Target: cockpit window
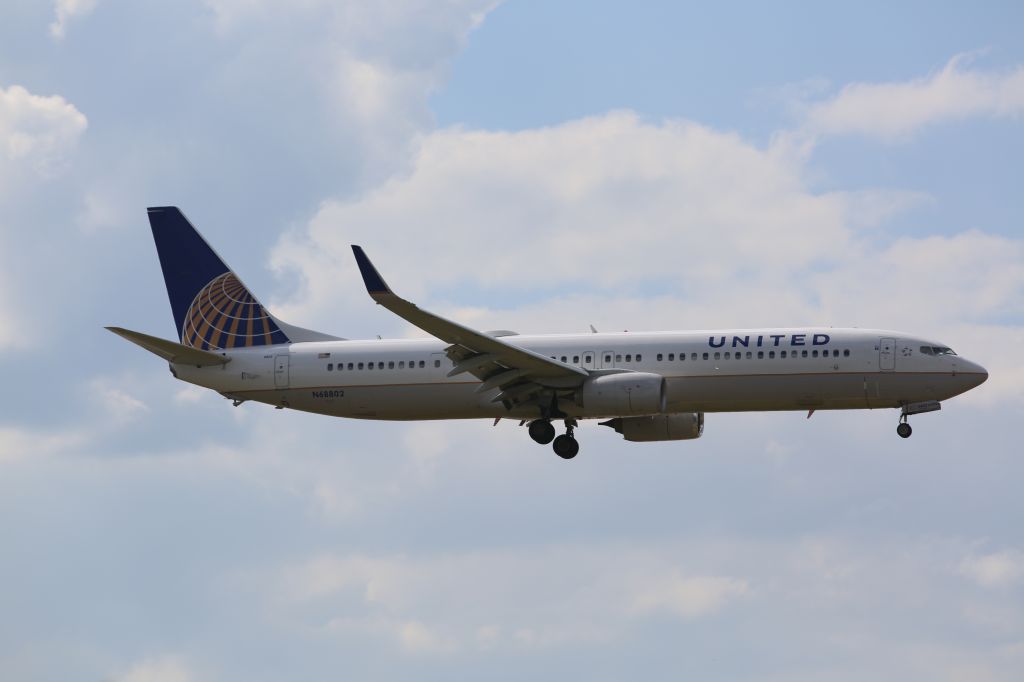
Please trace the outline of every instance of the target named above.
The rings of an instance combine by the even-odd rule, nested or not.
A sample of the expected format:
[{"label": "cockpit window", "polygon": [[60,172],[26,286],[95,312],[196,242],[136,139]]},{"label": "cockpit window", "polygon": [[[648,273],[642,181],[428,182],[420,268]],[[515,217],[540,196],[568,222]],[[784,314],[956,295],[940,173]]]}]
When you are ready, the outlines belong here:
[{"label": "cockpit window", "polygon": [[950,347],[926,346],[920,346],[920,352],[925,355],[937,356],[952,355],[957,355]]}]

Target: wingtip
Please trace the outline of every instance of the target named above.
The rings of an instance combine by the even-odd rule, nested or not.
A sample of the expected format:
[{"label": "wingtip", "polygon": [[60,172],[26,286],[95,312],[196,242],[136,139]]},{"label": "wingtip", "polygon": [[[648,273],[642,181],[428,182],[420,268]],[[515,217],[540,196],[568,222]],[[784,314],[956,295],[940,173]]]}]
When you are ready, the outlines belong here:
[{"label": "wingtip", "polygon": [[385,282],[362,248],[357,245],[352,245],[352,249],[367,290],[371,295],[392,293],[390,289]]}]

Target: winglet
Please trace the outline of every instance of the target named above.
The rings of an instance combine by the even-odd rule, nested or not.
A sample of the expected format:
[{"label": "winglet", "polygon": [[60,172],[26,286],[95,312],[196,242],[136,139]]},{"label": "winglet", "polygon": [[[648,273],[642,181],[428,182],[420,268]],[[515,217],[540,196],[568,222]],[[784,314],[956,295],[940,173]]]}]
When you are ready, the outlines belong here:
[{"label": "winglet", "polygon": [[387,285],[375,267],[360,246],[352,245],[353,252],[358,266],[368,292],[372,296],[376,294],[389,294],[393,293]]}]

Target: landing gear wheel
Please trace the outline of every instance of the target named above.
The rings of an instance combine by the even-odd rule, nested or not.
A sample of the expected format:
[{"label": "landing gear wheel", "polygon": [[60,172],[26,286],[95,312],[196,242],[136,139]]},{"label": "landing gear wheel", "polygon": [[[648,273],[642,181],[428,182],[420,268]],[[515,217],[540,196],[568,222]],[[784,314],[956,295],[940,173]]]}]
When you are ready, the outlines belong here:
[{"label": "landing gear wheel", "polygon": [[546,445],[552,442],[555,438],[556,432],[554,427],[550,421],[539,419],[530,423],[528,429],[530,437],[539,444]]},{"label": "landing gear wheel", "polygon": [[905,439],[910,437],[912,433],[912,429],[909,423],[904,422],[899,424],[897,428],[897,432],[900,437]]},{"label": "landing gear wheel", "polygon": [[563,434],[554,439],[553,448],[556,454],[560,457],[567,460],[575,457],[579,450],[579,445],[575,438],[567,434]]}]

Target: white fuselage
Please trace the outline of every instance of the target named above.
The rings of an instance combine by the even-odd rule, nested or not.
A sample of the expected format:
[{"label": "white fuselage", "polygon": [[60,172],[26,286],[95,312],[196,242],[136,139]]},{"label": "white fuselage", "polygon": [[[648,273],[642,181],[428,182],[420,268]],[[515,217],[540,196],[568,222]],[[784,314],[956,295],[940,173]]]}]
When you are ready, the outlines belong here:
[{"label": "white fuselage", "polygon": [[[983,367],[951,353],[938,355],[921,351],[939,344],[898,332],[856,329],[800,328],[636,333],[605,333],[510,337],[515,345],[590,371],[627,370],[656,374],[665,378],[665,413],[877,408],[948,399],[980,384],[988,377]],[[468,373],[447,377],[453,365],[444,352],[447,344],[434,339],[311,342],[223,351],[231,359],[226,365],[200,368],[173,363],[174,376],[239,400],[252,400],[305,411],[343,417],[390,420],[417,420],[507,417],[529,419],[538,417],[537,406],[508,407],[493,400],[498,389],[480,392],[481,382]],[[572,417],[584,419],[621,416],[591,411],[564,399],[559,406]]]}]

